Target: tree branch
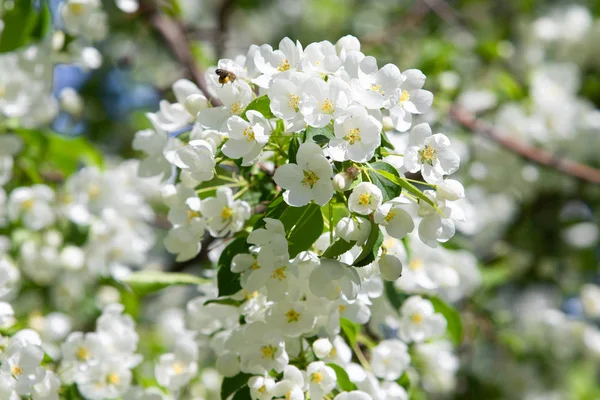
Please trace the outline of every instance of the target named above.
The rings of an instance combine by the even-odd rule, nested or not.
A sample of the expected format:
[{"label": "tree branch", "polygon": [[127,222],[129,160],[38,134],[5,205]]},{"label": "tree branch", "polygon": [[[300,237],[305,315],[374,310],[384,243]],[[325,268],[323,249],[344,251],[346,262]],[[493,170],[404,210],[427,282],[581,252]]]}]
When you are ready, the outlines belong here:
[{"label": "tree branch", "polygon": [[497,143],[506,149],[514,153],[531,162],[547,167],[552,168],[558,171],[583,181],[598,184],[600,184],[600,170],[591,167],[565,158],[560,157],[546,150],[528,145],[517,141],[502,133],[496,130],[491,126],[480,120],[467,111],[457,106],[453,106],[450,111],[450,116],[461,125],[474,133],[479,134]]},{"label": "tree branch", "polygon": [[180,22],[160,13],[156,7],[147,5],[148,13],[148,20],[154,29],[168,46],[175,57],[183,67],[188,75],[196,84],[210,102],[215,106],[222,105],[221,101],[210,94],[203,72],[197,65],[190,48],[190,43],[186,35],[186,29]]}]

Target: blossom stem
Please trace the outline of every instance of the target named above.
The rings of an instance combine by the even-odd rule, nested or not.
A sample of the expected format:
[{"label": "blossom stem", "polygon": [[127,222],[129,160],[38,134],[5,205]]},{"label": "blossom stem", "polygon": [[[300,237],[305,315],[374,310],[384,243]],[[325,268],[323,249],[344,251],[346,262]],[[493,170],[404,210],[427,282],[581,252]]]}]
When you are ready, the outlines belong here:
[{"label": "blossom stem", "polygon": [[357,358],[364,369],[368,371],[371,371],[371,367],[368,361],[364,355],[358,344],[358,343],[355,342],[352,346],[352,348]]},{"label": "blossom stem", "polygon": [[415,183],[429,186],[436,189],[437,185],[433,184],[423,181],[416,180],[408,178],[403,178],[410,182],[414,182]]},{"label": "blossom stem", "polygon": [[203,188],[196,190],[196,193],[203,193],[218,189],[220,187],[239,187],[245,185],[245,183],[243,182],[236,182],[238,183],[225,184]]},{"label": "blossom stem", "polygon": [[331,200],[329,203],[329,232],[330,244],[333,244],[333,203]]}]

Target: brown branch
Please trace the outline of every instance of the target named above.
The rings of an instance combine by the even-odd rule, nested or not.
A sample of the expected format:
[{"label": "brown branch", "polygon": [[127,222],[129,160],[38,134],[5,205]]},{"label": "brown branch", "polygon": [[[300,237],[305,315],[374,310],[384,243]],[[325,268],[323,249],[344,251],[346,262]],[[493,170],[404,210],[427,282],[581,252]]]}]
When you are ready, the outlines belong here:
[{"label": "brown branch", "polygon": [[498,131],[491,126],[480,120],[464,109],[454,105],[450,111],[450,116],[461,125],[474,133],[479,134],[497,143],[503,147],[529,161],[547,167],[552,168],[558,171],[583,181],[598,184],[600,184],[600,170],[565,158],[560,157],[546,150],[528,145],[517,141]]},{"label": "brown branch", "polygon": [[184,68],[187,74],[196,84],[209,101],[215,106],[223,105],[219,99],[215,98],[209,91],[203,72],[198,66],[191,51],[185,28],[180,22],[160,13],[155,6],[147,4],[145,8],[149,11],[143,15],[149,15],[148,19],[153,28],[162,38],[178,61]]}]

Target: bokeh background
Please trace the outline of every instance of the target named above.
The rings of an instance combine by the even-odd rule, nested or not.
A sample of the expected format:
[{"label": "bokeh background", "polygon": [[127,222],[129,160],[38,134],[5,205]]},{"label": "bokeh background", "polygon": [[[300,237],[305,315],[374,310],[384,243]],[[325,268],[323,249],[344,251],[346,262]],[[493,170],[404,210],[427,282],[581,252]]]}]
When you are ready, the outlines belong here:
[{"label": "bokeh background", "polygon": [[[462,158],[458,179],[465,184],[467,220],[447,246],[476,254],[482,280],[474,295],[460,304],[466,334],[458,353],[462,361],[455,391],[443,398],[470,399],[600,399],[600,334],[598,327],[600,296],[590,284],[600,284],[600,243],[599,238],[600,198],[600,144],[600,1],[486,0],[181,0],[103,2],[109,16],[111,35],[96,45],[104,59],[101,67],[92,71],[70,65],[58,65],[54,70],[53,94],[59,99],[67,87],[79,93],[85,106],[79,114],[62,110],[52,123],[52,129],[66,136],[85,136],[111,157],[137,157],[130,144],[136,131],[149,127],[144,112],[158,110],[160,99],[174,100],[170,87],[177,79],[191,76],[175,55],[177,43],[165,41],[152,18],[157,10],[181,24],[199,70],[215,65],[218,59],[244,56],[250,44],[277,44],[285,35],[304,44],[322,40],[334,41],[348,33],[360,38],[364,54],[376,56],[382,65],[390,61],[401,69],[418,68],[428,76],[425,88],[436,94],[431,112],[421,117],[448,135]],[[198,268],[203,258],[178,266],[165,255],[160,261],[177,270]],[[541,150],[552,156],[545,166],[538,163]],[[593,168],[583,178],[576,173],[586,166]],[[574,168],[562,168],[567,159]]]}]

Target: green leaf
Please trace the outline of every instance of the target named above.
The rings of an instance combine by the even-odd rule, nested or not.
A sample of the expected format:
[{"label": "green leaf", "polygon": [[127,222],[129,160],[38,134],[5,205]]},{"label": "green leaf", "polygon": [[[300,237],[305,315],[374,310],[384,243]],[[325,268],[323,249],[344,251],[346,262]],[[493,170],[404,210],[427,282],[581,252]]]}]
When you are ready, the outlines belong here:
[{"label": "green leaf", "polygon": [[275,116],[272,112],[270,108],[270,100],[266,94],[255,99],[249,103],[245,110],[243,114],[243,119],[247,119],[246,115],[247,111],[254,110],[260,112],[264,117],[268,119],[275,118]]},{"label": "green leaf", "polygon": [[211,299],[206,301],[203,305],[216,304],[238,307],[244,302],[240,300],[236,300],[229,298],[218,298],[216,299]]},{"label": "green leaf", "polygon": [[394,282],[388,281],[384,281],[384,292],[388,300],[392,306],[395,310],[399,310],[402,304],[407,297],[406,295],[399,292],[394,286]]},{"label": "green leaf", "polygon": [[4,27],[0,39],[0,53],[13,51],[30,43],[41,39],[46,33],[50,24],[50,13],[46,3],[40,10],[36,10],[33,6],[34,0],[20,0],[13,2],[13,8],[5,11],[2,17],[4,23]]},{"label": "green leaf", "polygon": [[407,372],[404,372],[403,374],[396,382],[401,386],[408,392],[409,392],[411,385],[410,377],[408,376]]},{"label": "green leaf", "polygon": [[398,182],[398,183],[401,187],[414,195],[420,199],[428,203],[441,212],[433,201],[423,193],[423,192],[410,182],[404,178],[400,178]]},{"label": "green leaf", "polygon": [[439,298],[438,297],[430,296],[429,299],[433,305],[436,312],[442,314],[445,318],[447,322],[447,330],[452,341],[457,345],[461,344],[463,331],[460,313],[454,308],[449,305]]},{"label": "green leaf", "polygon": [[246,386],[249,379],[252,375],[250,374],[240,373],[233,377],[225,377],[222,382],[221,389],[221,399],[225,400],[234,393],[239,390],[244,386]]},{"label": "green leaf", "polygon": [[299,149],[300,143],[299,137],[294,136],[290,142],[288,153],[290,163],[296,163],[296,155]]},{"label": "green leaf", "polygon": [[288,207],[282,214],[279,219],[283,224],[286,230],[289,244],[289,252],[290,258],[294,258],[300,252],[310,249],[313,244],[323,232],[323,219],[320,206],[312,203],[303,207]]},{"label": "green leaf", "polygon": [[250,393],[250,389],[248,386],[244,386],[244,387],[237,391],[234,395],[232,399],[233,400],[252,400],[251,394]]},{"label": "green leaf", "polygon": [[218,261],[218,266],[219,268],[217,276],[218,284],[218,296],[221,297],[234,294],[241,290],[240,279],[240,274],[234,273],[231,270],[231,261],[235,255],[249,252],[249,246],[246,240],[246,237],[239,237],[232,241],[223,251]]},{"label": "green leaf", "polygon": [[165,288],[170,286],[179,285],[200,285],[212,282],[210,280],[188,274],[182,273],[155,271],[140,271],[138,272],[134,272],[124,278],[122,282],[126,284],[137,294],[142,296]]},{"label": "green leaf", "polygon": [[322,257],[327,258],[334,258],[349,251],[356,243],[356,241],[352,241],[348,242],[342,239],[338,239],[332,244],[328,247],[322,255]]},{"label": "green leaf", "polygon": [[343,368],[336,364],[332,363],[328,363],[327,366],[331,367],[335,371],[337,380],[337,384],[339,388],[343,391],[350,391],[357,390],[357,386],[351,381],[347,373]]},{"label": "green leaf", "polygon": [[389,139],[386,133],[382,129],[381,136],[381,142],[382,146],[392,150],[396,150],[394,146]]},{"label": "green leaf", "polygon": [[353,347],[356,342],[357,337],[361,329],[361,326],[345,318],[340,318],[340,325],[343,332],[348,340],[349,344]]},{"label": "green leaf", "polygon": [[395,167],[385,162],[377,162],[369,164],[370,168],[367,172],[373,184],[377,186],[382,192],[384,201],[388,201],[400,195],[402,189],[398,182],[399,180],[399,174]]},{"label": "green leaf", "polygon": [[330,127],[327,126],[322,128],[317,128],[310,126],[308,126],[305,131],[305,142],[313,141],[321,146],[329,141],[335,137],[333,132]]},{"label": "green leaf", "polygon": [[48,150],[47,159],[51,165],[67,175],[72,173],[78,169],[81,165],[91,165],[101,167],[103,163],[102,153],[95,148],[85,137],[71,138],[52,133],[48,135]]},{"label": "green leaf", "polygon": [[383,242],[383,235],[378,225],[371,221],[371,230],[368,238],[365,244],[362,246],[363,250],[356,259],[353,264],[353,266],[359,267],[368,265],[374,261]]}]

